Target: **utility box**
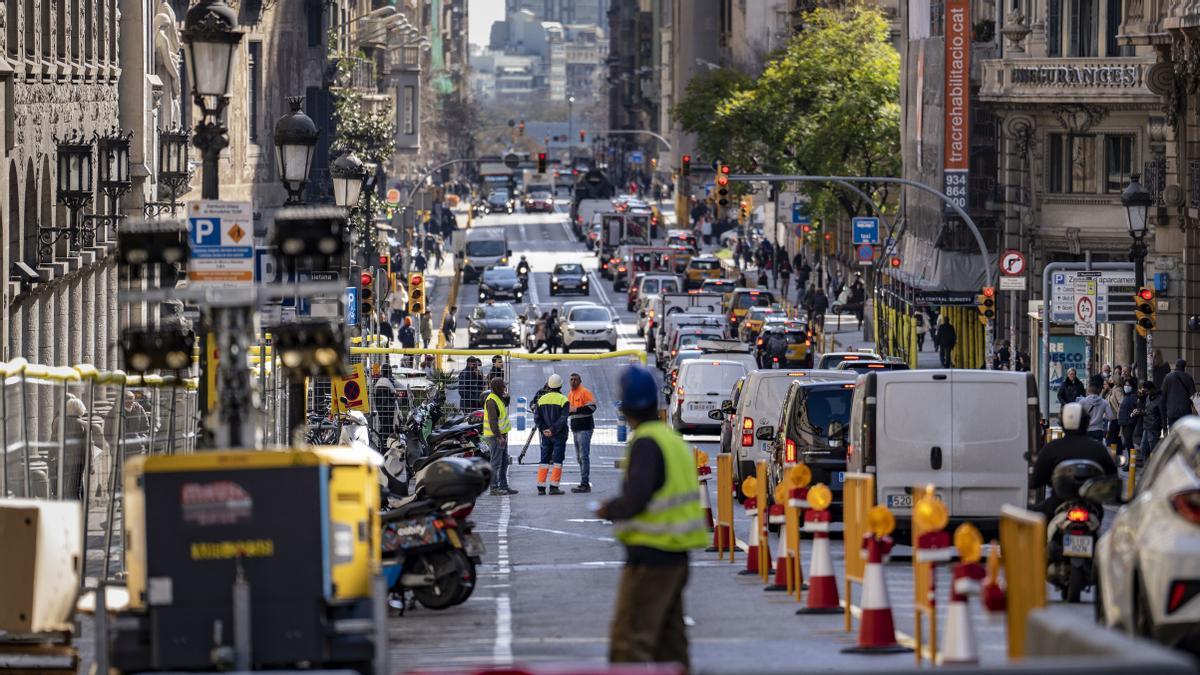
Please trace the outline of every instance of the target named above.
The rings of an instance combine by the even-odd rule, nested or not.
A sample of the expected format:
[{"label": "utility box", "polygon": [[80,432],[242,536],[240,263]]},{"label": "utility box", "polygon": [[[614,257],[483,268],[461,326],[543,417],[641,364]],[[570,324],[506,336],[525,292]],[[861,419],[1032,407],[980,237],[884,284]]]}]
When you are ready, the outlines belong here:
[{"label": "utility box", "polygon": [[17,634],[29,634],[70,630],[79,581],[81,559],[81,508],[79,502],[14,499],[0,501],[0,578],[0,631]]}]

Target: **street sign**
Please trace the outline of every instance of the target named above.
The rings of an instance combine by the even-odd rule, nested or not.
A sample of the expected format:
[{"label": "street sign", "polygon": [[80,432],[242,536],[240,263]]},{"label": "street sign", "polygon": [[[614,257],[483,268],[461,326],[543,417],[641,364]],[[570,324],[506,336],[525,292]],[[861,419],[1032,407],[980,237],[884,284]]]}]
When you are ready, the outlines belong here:
[{"label": "street sign", "polygon": [[190,259],[188,263],[188,281],[193,287],[216,288],[242,288],[254,284],[255,270],[255,255],[252,206],[250,202],[227,202],[216,200],[201,200],[188,203],[188,228],[190,248]]},{"label": "street sign", "polygon": [[1074,281],[1074,331],[1076,335],[1087,336],[1092,336],[1096,335],[1097,315],[1097,299],[1098,283],[1095,279],[1084,278]]},{"label": "street sign", "polygon": [[396,188],[389,188],[386,194],[386,200],[389,205],[395,206],[400,204],[401,196],[400,190]]},{"label": "street sign", "polygon": [[876,217],[854,217],[852,220],[852,243],[857,244],[869,244],[873,245],[879,243],[879,219]]},{"label": "street sign", "polygon": [[791,221],[793,224],[800,225],[809,223],[810,221],[805,208],[805,202],[797,201],[792,203],[791,217]]},{"label": "street sign", "polygon": [[1133,269],[1128,270],[1080,271],[1064,271],[1051,274],[1050,319],[1052,323],[1071,324],[1075,322],[1075,282],[1080,279],[1096,280],[1097,286],[1095,307],[1097,323],[1135,323],[1133,296],[1137,289]]},{"label": "street sign", "polygon": [[1000,276],[998,285],[1000,290],[1017,291],[1024,291],[1027,289],[1026,278],[1023,276]]},{"label": "street sign", "polygon": [[[332,405],[334,412],[345,412],[347,409],[370,413],[370,404],[365,366],[361,363],[352,365],[350,374],[344,377],[335,376],[331,378],[333,393]],[[345,406],[341,403],[343,396],[346,400]]]},{"label": "street sign", "polygon": [[1023,275],[1026,268],[1026,259],[1020,251],[1010,249],[1004,252],[1000,258],[1000,269],[1001,275],[1014,277]]},{"label": "street sign", "polygon": [[518,168],[520,163],[520,157],[514,153],[509,153],[504,156],[503,161],[504,165],[510,170],[514,170]]},{"label": "street sign", "polygon": [[867,243],[856,245],[856,255],[857,259],[861,265],[868,265],[872,263],[874,258],[874,245]]},{"label": "street sign", "polygon": [[634,151],[630,153],[630,163],[634,164],[639,165],[643,163],[644,157],[642,151]]},{"label": "street sign", "polygon": [[357,326],[359,318],[359,299],[358,288],[353,286],[348,286],[345,290],[345,324],[348,326]]}]

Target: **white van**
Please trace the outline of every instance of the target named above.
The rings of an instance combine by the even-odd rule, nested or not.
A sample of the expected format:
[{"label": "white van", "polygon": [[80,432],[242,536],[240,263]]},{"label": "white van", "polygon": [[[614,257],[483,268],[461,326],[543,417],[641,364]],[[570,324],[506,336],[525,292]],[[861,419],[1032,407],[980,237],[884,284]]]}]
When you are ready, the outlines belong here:
[{"label": "white van", "polygon": [[667,391],[669,402],[669,418],[673,427],[678,431],[718,431],[720,422],[709,418],[709,412],[720,408],[732,385],[748,371],[744,363],[702,357],[681,363],[675,391]]},{"label": "white van", "polygon": [[1002,505],[1009,504],[1025,509],[1029,502],[1029,471],[1039,440],[1038,394],[1032,373],[954,369],[871,372],[858,376],[850,422],[847,470],[875,474],[876,503],[888,507],[897,518],[899,530],[908,531],[914,489],[932,484],[949,511],[952,524],[969,520],[986,533],[995,533]]},{"label": "white van", "polygon": [[459,254],[461,258],[463,282],[470,282],[478,279],[486,268],[496,265],[506,265],[513,252],[509,247],[507,228],[502,227],[483,227],[473,228],[467,231],[463,248]]}]

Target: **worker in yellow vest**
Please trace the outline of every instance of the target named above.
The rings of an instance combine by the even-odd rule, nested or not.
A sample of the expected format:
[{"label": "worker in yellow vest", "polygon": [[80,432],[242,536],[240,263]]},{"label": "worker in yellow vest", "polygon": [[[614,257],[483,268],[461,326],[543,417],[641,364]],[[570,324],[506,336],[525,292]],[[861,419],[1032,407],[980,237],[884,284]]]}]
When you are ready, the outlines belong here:
[{"label": "worker in yellow vest", "polygon": [[503,378],[495,377],[489,382],[490,390],[484,402],[483,447],[489,454],[492,470],[492,478],[490,494],[494,496],[503,496],[519,493],[508,486],[507,472],[510,461],[508,453],[508,433],[511,427],[507,409],[508,395]]},{"label": "worker in yellow vest", "polygon": [[709,538],[699,498],[699,484],[694,455],[680,436],[658,418],[659,390],[650,371],[637,365],[626,368],[619,378],[621,409],[633,432],[625,452],[625,473],[621,495],[599,507],[597,515],[614,521],[614,532],[626,548],[626,563],[622,573],[610,635],[609,662],[675,662],[689,669],[688,645],[684,621],[683,592],[689,577],[689,550],[706,547]]}]

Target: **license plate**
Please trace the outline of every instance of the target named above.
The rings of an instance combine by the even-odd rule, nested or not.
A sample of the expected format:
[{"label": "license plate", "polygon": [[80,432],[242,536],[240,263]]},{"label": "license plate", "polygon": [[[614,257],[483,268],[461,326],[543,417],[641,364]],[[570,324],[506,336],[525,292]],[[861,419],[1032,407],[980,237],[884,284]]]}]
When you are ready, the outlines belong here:
[{"label": "license plate", "polygon": [[486,552],[486,548],[480,536],[474,533],[463,535],[463,547],[464,553],[469,556],[482,556]]},{"label": "license plate", "polygon": [[502,335],[498,333],[489,333],[485,336],[490,339],[498,339],[502,337]]},{"label": "license plate", "polygon": [[1093,553],[1094,539],[1089,535],[1077,535],[1065,534],[1063,538],[1063,556],[1089,558],[1093,557]]},{"label": "license plate", "polygon": [[771,450],[771,441],[762,441],[760,444],[760,450],[762,453],[769,454]]},{"label": "license plate", "polygon": [[714,403],[701,401],[702,402],[689,402],[689,410],[694,411],[708,411],[714,409],[715,407]]},{"label": "license plate", "polygon": [[903,494],[901,495],[887,495],[887,508],[911,508],[913,503],[911,495]]},{"label": "license plate", "polygon": [[839,489],[844,486],[845,476],[845,472],[839,471],[837,472],[831,472],[831,483],[830,488]]}]

